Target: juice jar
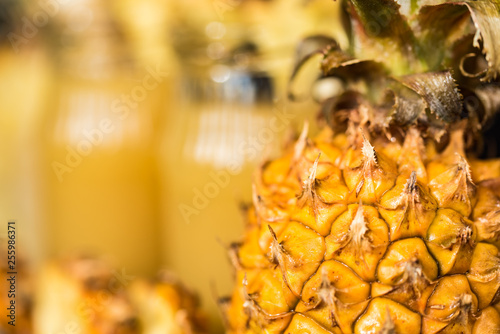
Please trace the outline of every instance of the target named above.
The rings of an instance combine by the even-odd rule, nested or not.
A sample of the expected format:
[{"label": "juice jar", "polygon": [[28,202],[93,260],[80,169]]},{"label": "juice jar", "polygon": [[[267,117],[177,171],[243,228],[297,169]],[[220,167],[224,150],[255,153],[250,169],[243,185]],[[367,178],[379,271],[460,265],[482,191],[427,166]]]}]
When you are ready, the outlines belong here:
[{"label": "juice jar", "polygon": [[95,0],[79,0],[62,6],[53,38],[57,47],[54,53],[55,66],[54,87],[52,94],[48,96],[48,104],[42,129],[45,182],[44,188],[46,237],[49,256],[61,256],[70,253],[94,253],[111,257],[117,266],[133,274],[154,274],[158,268],[160,249],[157,198],[157,167],[154,147],[156,128],[154,96],[167,75],[160,67],[137,68],[123,35],[104,2]]},{"label": "juice jar", "polygon": [[230,243],[239,240],[243,232],[245,219],[240,206],[251,203],[253,175],[259,164],[276,156],[290,129],[299,132],[307,118],[312,125],[318,107],[310,98],[297,104],[287,101],[287,82],[294,66],[294,49],[300,38],[310,33],[328,32],[314,20],[318,12],[308,5],[315,6],[321,1],[310,2],[281,0],[211,1],[188,0],[172,4],[171,37],[170,41],[177,53],[179,65],[175,82],[177,91],[166,107],[161,150],[162,260],[166,267],[173,270],[181,279],[200,292],[204,306],[210,313],[213,332],[221,332],[220,318],[214,296],[227,296],[232,292],[233,272],[227,253]]},{"label": "juice jar", "polygon": [[244,217],[239,206],[251,200],[251,182],[253,173],[258,163],[263,161],[266,154],[272,155],[277,149],[272,143],[278,140],[290,123],[289,115],[274,103],[273,81],[265,72],[228,64],[215,63],[195,72],[187,72],[178,85],[177,101],[167,118],[160,154],[162,161],[162,200],[161,204],[163,216],[162,253],[165,266],[175,272],[181,279],[200,293],[205,307],[210,312],[215,327],[219,320],[211,282],[222,295],[230,292],[232,272],[226,253],[229,242],[235,240],[242,234]]}]

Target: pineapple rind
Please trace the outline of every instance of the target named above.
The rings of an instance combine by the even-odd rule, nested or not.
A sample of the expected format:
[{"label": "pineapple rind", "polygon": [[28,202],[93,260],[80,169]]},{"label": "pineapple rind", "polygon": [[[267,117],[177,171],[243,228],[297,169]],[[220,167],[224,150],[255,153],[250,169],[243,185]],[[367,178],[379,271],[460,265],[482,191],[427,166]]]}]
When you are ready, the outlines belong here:
[{"label": "pineapple rind", "polygon": [[[483,179],[479,172],[499,162],[495,161],[478,163],[472,158],[468,159],[447,148],[440,153],[410,157],[383,153],[390,150],[402,153],[432,149],[415,138],[399,144],[378,136],[369,143],[349,144],[345,134],[332,135],[326,129],[315,140],[308,140],[298,159],[291,154],[264,165],[255,182],[254,192],[260,200],[258,210],[248,209],[250,235],[236,251],[237,273],[238,280],[228,312],[228,333],[443,333],[500,333],[499,309],[500,293],[499,221],[493,214],[500,206],[498,183]],[[461,129],[451,135],[452,141],[461,140]],[[270,284],[268,276],[273,280],[271,289],[259,289]],[[276,220],[272,215],[278,208],[280,215]],[[330,158],[327,152],[342,152]],[[451,142],[448,147],[461,147],[457,143]],[[343,277],[352,277],[350,282],[343,281]],[[419,132],[411,129],[412,137]],[[330,227],[325,235],[325,226]]]}]

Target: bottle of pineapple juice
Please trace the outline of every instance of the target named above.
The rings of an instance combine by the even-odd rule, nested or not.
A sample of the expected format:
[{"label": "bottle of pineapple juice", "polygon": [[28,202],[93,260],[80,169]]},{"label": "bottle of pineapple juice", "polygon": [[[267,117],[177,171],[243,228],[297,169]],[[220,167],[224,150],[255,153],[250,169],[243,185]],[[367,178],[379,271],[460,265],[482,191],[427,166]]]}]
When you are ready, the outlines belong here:
[{"label": "bottle of pineapple juice", "polygon": [[151,67],[137,69],[117,26],[102,3],[89,0],[84,2],[91,14],[88,24],[75,26],[70,17],[65,22],[64,11],[60,17],[62,23],[55,41],[61,44],[54,57],[56,64],[55,86],[48,105],[43,131],[45,158],[43,166],[45,174],[46,220],[49,256],[61,256],[69,253],[86,252],[111,257],[117,265],[134,274],[154,274],[158,268],[159,254],[156,163],[154,147],[155,124],[153,99],[156,89],[166,77],[161,69]]}]

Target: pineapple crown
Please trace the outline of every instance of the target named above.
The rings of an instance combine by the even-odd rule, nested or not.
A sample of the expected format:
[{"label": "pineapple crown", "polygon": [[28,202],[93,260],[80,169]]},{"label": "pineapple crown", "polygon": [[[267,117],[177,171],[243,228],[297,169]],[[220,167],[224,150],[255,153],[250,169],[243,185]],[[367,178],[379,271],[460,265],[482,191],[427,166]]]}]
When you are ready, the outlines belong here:
[{"label": "pineapple crown", "polygon": [[[349,46],[342,48],[334,38],[321,35],[308,37],[298,46],[296,64],[290,82],[289,93],[290,99],[297,99],[298,95],[294,90],[296,78],[306,62],[319,57],[321,70],[318,81],[334,78],[341,81],[343,89],[331,93],[321,100],[323,117],[331,126],[340,130],[365,128],[370,134],[381,133],[392,139],[398,132],[401,138],[406,127],[417,126],[438,142],[452,126],[468,127],[466,133],[476,138],[500,108],[500,43],[500,0],[470,0],[455,2],[443,0],[346,0],[341,3],[341,18]],[[465,118],[468,122],[459,122]]]}]

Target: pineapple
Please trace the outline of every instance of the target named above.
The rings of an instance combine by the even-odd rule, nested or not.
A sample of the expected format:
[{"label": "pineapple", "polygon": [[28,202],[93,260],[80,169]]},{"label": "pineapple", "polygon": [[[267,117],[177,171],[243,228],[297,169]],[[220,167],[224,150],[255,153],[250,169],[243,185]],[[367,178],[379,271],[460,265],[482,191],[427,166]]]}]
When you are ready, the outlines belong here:
[{"label": "pineapple", "polygon": [[137,310],[138,317],[141,324],[141,334],[158,334],[162,333],[177,334],[203,334],[207,333],[207,319],[204,313],[200,309],[199,300],[196,295],[184,286],[170,273],[162,271],[154,281],[136,280],[132,283],[129,292],[130,297]]},{"label": "pineapple", "polygon": [[38,286],[34,314],[34,334],[60,333],[105,334],[202,334],[207,332],[207,324],[195,295],[166,274],[160,275],[159,279],[153,282],[131,276],[123,270],[114,270],[105,261],[91,257],[73,257],[65,260],[45,265],[38,279]]},{"label": "pineapple", "polygon": [[35,334],[73,332],[103,334],[113,333],[128,334],[138,334],[140,328],[135,310],[126,292],[127,285],[130,284],[130,277],[112,269],[106,262],[92,257],[80,256],[46,264],[42,269],[37,279],[37,285],[35,302],[34,321]]},{"label": "pineapple", "polygon": [[244,240],[229,247],[230,258],[235,268],[236,287],[231,297],[222,302],[228,333],[377,333],[381,334],[398,333],[500,333],[500,160],[478,160],[482,142],[480,134],[500,106],[497,80],[500,69],[500,1],[467,1],[452,3],[437,1],[352,0],[343,2],[343,20],[350,45],[342,47],[330,37],[318,36],[303,41],[294,77],[299,71],[302,63],[320,57],[321,79],[342,81],[342,88],[323,100],[321,122],[325,125],[315,137],[309,138],[306,126],[296,142],[278,159],[264,162],[257,171],[253,186],[253,204],[246,209],[247,225]]}]

